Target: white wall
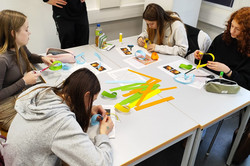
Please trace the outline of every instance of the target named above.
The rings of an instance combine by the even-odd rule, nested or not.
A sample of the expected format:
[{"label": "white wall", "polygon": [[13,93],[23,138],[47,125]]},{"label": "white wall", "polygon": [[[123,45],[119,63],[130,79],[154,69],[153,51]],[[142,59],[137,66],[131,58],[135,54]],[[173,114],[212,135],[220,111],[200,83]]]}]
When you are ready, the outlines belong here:
[{"label": "white wall", "polygon": [[228,20],[232,12],[236,11],[237,10],[242,7],[246,6],[250,6],[250,0],[234,0],[234,3],[232,8],[203,1],[201,5],[201,7],[199,17],[199,21],[197,27],[208,33],[208,35],[212,38],[210,39],[214,39],[216,36],[224,31],[226,21]]},{"label": "white wall", "polygon": [[[144,9],[150,3],[156,3],[160,5],[164,10],[168,10],[176,12],[179,14],[183,22],[192,26],[196,27],[198,20],[199,15],[200,7],[202,0],[145,0],[145,4]],[[144,21],[143,25],[143,29],[146,29],[146,24]]]},{"label": "white wall", "polygon": [[[94,34],[96,23],[100,23],[103,27],[103,31],[108,35],[108,40],[118,39],[118,33],[121,32],[124,34],[124,37],[129,36],[136,35],[141,32],[142,21],[141,17],[143,10],[144,4],[144,0],[121,0],[121,5],[117,8],[104,9],[100,9],[100,0],[86,0],[90,25],[90,44],[94,43]],[[17,10],[23,13],[28,17],[31,34],[29,43],[28,47],[32,52],[37,53],[44,53],[48,47],[53,47],[60,48],[60,43],[57,34],[54,21],[52,17],[52,7],[41,0],[0,0],[0,10],[6,9]]]},{"label": "white wall", "polygon": [[57,36],[56,35],[56,31],[55,24],[52,18],[52,11],[51,6],[46,4],[41,0],[0,0],[0,10],[7,9],[15,10],[19,11],[23,13],[28,17],[29,25],[29,29],[31,33],[30,40],[28,46],[32,52],[40,53],[45,52],[47,47],[60,47],[60,44]]}]

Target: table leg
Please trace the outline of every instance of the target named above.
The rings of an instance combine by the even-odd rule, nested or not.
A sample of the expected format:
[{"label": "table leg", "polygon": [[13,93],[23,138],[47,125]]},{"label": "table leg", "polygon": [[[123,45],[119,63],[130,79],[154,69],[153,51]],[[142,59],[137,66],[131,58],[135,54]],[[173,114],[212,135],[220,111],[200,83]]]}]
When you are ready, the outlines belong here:
[{"label": "table leg", "polygon": [[236,136],[232,147],[226,163],[227,165],[231,165],[231,163],[233,159],[233,157],[239,144],[241,139],[247,123],[250,116],[250,106],[248,106],[245,113],[243,113],[243,116],[242,121],[239,128],[238,132]]},{"label": "table leg", "polygon": [[189,136],[186,144],[182,160],[181,166],[185,166],[188,165],[188,162],[190,158],[191,152],[193,146],[196,133],[196,129],[193,134]]},{"label": "table leg", "polygon": [[198,152],[199,146],[200,143],[203,130],[203,129],[198,128],[196,133],[194,142],[190,157],[189,161],[188,166],[194,166],[194,165],[196,158]]}]

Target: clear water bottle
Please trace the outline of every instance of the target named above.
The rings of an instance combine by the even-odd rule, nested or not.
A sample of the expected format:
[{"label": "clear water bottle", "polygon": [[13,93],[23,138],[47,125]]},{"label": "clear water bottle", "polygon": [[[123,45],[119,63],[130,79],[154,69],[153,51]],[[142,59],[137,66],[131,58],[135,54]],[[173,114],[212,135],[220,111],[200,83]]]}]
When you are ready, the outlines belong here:
[{"label": "clear water bottle", "polygon": [[95,43],[98,48],[99,38],[99,37],[102,33],[102,27],[101,29],[100,24],[97,24],[97,26],[95,32],[96,38],[95,39]]}]

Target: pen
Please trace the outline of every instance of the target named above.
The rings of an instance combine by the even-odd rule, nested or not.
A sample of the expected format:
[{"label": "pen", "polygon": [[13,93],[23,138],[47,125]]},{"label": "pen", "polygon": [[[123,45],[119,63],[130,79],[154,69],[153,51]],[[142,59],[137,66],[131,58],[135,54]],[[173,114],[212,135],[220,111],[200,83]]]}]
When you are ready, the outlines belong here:
[{"label": "pen", "polygon": [[192,71],[196,69],[197,68],[194,68],[190,70],[185,73],[186,74],[187,74]]}]

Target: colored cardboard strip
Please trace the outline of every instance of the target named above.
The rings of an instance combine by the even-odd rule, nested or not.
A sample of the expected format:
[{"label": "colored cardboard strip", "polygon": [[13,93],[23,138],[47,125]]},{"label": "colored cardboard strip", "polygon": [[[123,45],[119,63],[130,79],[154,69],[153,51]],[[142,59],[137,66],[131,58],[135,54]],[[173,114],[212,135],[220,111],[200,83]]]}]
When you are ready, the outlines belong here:
[{"label": "colored cardboard strip", "polygon": [[173,100],[174,98],[175,97],[172,96],[168,97],[158,100],[152,102],[139,106],[136,107],[135,110],[138,111],[142,109],[156,105],[167,101]]}]

